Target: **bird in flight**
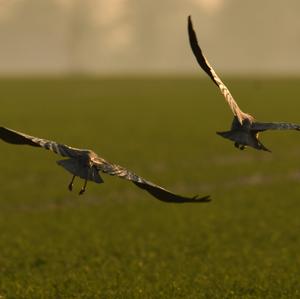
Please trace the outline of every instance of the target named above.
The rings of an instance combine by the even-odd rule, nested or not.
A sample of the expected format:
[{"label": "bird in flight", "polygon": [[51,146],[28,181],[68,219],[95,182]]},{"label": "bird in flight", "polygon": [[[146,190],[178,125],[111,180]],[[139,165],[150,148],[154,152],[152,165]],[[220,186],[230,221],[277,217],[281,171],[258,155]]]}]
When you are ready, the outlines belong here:
[{"label": "bird in flight", "polygon": [[246,146],[250,146],[258,150],[270,151],[258,140],[259,133],[268,130],[300,130],[300,125],[291,123],[279,122],[257,122],[252,115],[245,113],[241,110],[228,89],[211,66],[205,57],[198,43],[197,37],[192,24],[191,15],[188,18],[188,30],[189,40],[192,51],[195,56],[197,61],[200,66],[208,75],[220,90],[233,113],[234,117],[230,130],[223,132],[217,132],[217,134],[234,142],[235,147],[243,150]]},{"label": "bird in flight", "polygon": [[84,180],[84,184],[79,193],[80,194],[84,193],[87,185],[87,181],[92,181],[96,183],[102,183],[104,182],[99,173],[100,172],[119,177],[130,181],[140,188],[143,189],[159,200],[166,202],[182,203],[187,202],[210,202],[210,196],[198,197],[186,197],[174,194],[167,190],[153,183],[118,165],[111,163],[100,157],[91,150],[74,148],[69,146],[44,139],[38,138],[3,127],[0,127],[0,139],[11,144],[24,145],[29,145],[37,147],[41,147],[67,158],[56,162],[73,175],[70,183],[68,187],[71,192],[72,190],[75,177],[79,177]]}]

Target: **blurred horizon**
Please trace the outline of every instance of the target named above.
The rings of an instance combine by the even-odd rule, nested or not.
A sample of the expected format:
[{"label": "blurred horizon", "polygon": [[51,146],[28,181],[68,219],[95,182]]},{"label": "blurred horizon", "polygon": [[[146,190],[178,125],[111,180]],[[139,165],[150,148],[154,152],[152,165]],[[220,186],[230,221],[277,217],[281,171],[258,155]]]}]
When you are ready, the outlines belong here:
[{"label": "blurred horizon", "polygon": [[201,74],[189,47],[186,26],[187,16],[191,14],[200,44],[205,54],[217,72],[223,72],[227,74],[258,75],[300,75],[300,19],[298,15],[300,3],[295,0],[287,1],[280,0],[275,2],[268,0],[263,2],[256,0],[249,2],[241,2],[237,0],[188,0],[183,2],[178,0],[166,0],[159,3],[131,0],[112,0],[108,1],[98,0],[0,0],[0,76],[45,75],[70,75],[163,74]]}]

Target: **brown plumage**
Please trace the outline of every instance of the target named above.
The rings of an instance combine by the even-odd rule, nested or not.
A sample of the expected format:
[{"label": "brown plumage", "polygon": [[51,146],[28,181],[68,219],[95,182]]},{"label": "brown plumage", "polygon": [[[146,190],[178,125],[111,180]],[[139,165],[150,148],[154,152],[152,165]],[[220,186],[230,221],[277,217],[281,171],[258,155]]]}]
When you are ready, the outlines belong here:
[{"label": "brown plumage", "polygon": [[188,30],[190,45],[198,63],[203,70],[205,71],[212,80],[219,88],[226,101],[231,109],[233,113],[238,119],[241,125],[246,118],[251,122],[255,119],[249,114],[245,113],[241,110],[231,94],[229,90],[216,73],[207,60],[204,55],[198,43],[197,37],[195,32],[193,26],[190,15],[188,18]]},{"label": "brown plumage", "polygon": [[270,130],[300,130],[300,125],[291,123],[277,122],[265,123],[257,122],[252,115],[243,112],[239,107],[228,89],[211,66],[204,55],[199,45],[196,34],[193,28],[193,26],[190,15],[188,18],[188,32],[190,45],[193,53],[199,65],[219,88],[234,115],[234,117],[230,131],[221,132],[217,132],[217,134],[234,142],[234,145],[238,148],[242,150],[247,146],[250,146],[258,150],[270,151],[258,139],[259,132]]},{"label": "brown plumage", "polygon": [[234,117],[230,131],[221,132],[217,132],[217,134],[234,142],[235,147],[242,150],[247,146],[250,146],[258,150],[262,150],[272,152],[262,144],[258,138],[260,132],[268,130],[300,130],[300,125],[291,123],[279,122],[266,123],[258,122],[249,122],[248,120],[244,120],[243,124],[241,125],[236,117]]},{"label": "brown plumage", "polygon": [[118,165],[111,163],[100,157],[91,150],[74,148],[69,146],[44,139],[38,138],[3,127],[0,127],[0,139],[11,144],[25,145],[29,145],[37,147],[41,147],[49,150],[64,157],[68,157],[68,159],[57,161],[57,163],[68,171],[74,175],[68,187],[71,192],[74,180],[76,176],[84,179],[84,184],[79,194],[83,194],[86,188],[87,181],[93,181],[97,183],[103,183],[103,179],[99,176],[99,171],[110,175],[119,177],[130,181],[140,188],[143,189],[161,201],[178,203],[191,202],[207,202],[211,200],[209,196],[200,197],[196,196],[191,198],[175,194],[151,182],[146,180],[132,172]]}]

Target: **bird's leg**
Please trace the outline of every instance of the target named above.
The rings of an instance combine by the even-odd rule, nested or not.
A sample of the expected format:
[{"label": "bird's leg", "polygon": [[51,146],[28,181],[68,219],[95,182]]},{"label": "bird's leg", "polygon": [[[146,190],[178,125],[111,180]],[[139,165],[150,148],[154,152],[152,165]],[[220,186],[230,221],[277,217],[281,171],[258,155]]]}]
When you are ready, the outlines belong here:
[{"label": "bird's leg", "polygon": [[85,192],[87,184],[87,180],[85,180],[84,184],[79,193],[79,195],[81,195]]},{"label": "bird's leg", "polygon": [[68,186],[69,191],[72,191],[73,187],[73,183],[75,178],[75,175],[74,175],[71,180],[71,181]]}]

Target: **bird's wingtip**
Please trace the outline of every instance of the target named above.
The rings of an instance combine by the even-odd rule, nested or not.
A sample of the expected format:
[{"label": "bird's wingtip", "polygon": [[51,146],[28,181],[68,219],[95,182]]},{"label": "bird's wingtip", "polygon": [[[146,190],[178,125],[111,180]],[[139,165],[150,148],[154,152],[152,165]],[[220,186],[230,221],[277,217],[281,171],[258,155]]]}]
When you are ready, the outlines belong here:
[{"label": "bird's wingtip", "polygon": [[193,202],[210,202],[212,200],[210,196],[210,195],[205,196],[203,197],[199,197],[199,195],[197,195],[193,197]]}]

